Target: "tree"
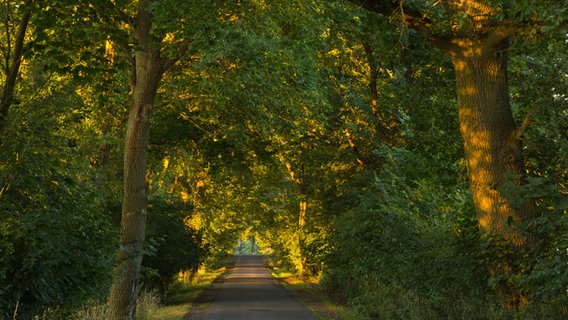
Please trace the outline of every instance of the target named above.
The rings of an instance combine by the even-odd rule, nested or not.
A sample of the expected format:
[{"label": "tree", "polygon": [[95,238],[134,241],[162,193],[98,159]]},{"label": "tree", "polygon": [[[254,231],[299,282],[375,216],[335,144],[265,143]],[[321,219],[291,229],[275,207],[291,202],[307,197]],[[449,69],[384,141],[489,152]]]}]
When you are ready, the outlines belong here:
[{"label": "tree", "polygon": [[524,130],[518,130],[514,121],[509,98],[508,70],[508,56],[511,38],[516,35],[535,33],[544,27],[551,28],[565,22],[557,14],[552,15],[553,9],[563,13],[566,9],[562,4],[540,1],[529,9],[525,3],[505,1],[438,1],[433,4],[416,1],[372,1],[350,0],[356,4],[374,12],[391,17],[405,28],[415,29],[426,39],[450,56],[455,70],[460,129],[464,143],[465,157],[467,163],[469,180],[480,232],[492,240],[503,239],[494,243],[503,243],[503,247],[498,249],[511,254],[509,258],[489,266],[490,273],[497,281],[497,295],[503,306],[515,309],[525,303],[523,294],[516,289],[512,276],[519,272],[519,263],[524,251],[534,240],[529,236],[521,234],[515,226],[535,218],[537,214],[534,203],[529,201],[516,209],[500,190],[513,175],[517,185],[522,183],[521,177],[525,172],[521,141]]},{"label": "tree", "polygon": [[[64,41],[79,30],[72,4],[68,2],[46,1],[4,1],[1,5],[3,22],[2,43],[2,89],[0,155],[0,216],[1,234],[0,246],[1,318],[15,317],[30,318],[43,312],[46,317],[59,313],[64,314],[86,300],[104,298],[109,288],[114,235],[112,227],[109,223],[109,209],[105,207],[98,191],[91,183],[92,173],[84,152],[78,146],[76,132],[87,105],[78,92],[72,70],[85,61],[75,61],[76,54],[90,51],[97,38],[80,37],[77,41]],[[57,38],[47,35],[58,34]]]},{"label": "tree", "polygon": [[[4,59],[2,67],[6,77],[3,86],[2,96],[0,98],[0,130],[4,127],[4,123],[8,114],[9,109],[13,102],[17,78],[20,72],[20,68],[25,50],[26,35],[31,15],[31,10],[28,3],[22,6],[13,5],[6,1],[4,9],[5,13],[4,24],[6,32],[5,37],[5,45],[2,49],[2,54]],[[17,31],[13,39],[12,31],[12,20],[17,20]],[[20,15],[19,20],[13,18]],[[14,42],[12,49],[12,40]]]},{"label": "tree", "polygon": [[114,280],[110,296],[110,311],[113,319],[132,319],[135,315],[138,286],[145,237],[146,219],[148,212],[148,188],[146,180],[149,135],[155,100],[163,75],[188,49],[191,37],[188,33],[191,29],[187,23],[183,23],[192,14],[196,14],[209,5],[185,1],[179,2],[175,1],[159,2],[140,0],[141,1],[97,2],[92,4],[93,12],[89,12],[95,17],[97,22],[110,32],[110,39],[117,43],[125,57],[131,63],[130,80],[131,95],[129,99],[129,113],[124,144],[124,182],[121,225],[120,247],[117,251]]},{"label": "tree", "polygon": [[149,3],[145,1],[139,1],[135,18],[129,18],[125,22],[130,23],[139,48],[135,53],[133,69],[131,76],[131,86],[132,94],[126,134],[124,145],[124,183],[121,226],[121,248],[117,251],[115,277],[110,297],[110,311],[113,319],[129,319],[134,318],[138,291],[137,286],[143,254],[143,242],[145,238],[146,219],[148,204],[147,184],[145,179],[147,166],[146,162],[149,133],[154,101],[161,78],[170,63],[162,57],[158,39],[149,32],[152,26],[152,16],[148,9]]}]

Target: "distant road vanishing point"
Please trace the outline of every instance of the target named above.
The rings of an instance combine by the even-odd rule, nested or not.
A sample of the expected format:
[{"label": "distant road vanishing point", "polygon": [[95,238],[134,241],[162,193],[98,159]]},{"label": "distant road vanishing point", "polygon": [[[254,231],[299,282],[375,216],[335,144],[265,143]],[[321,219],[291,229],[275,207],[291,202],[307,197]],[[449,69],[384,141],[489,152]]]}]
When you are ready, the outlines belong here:
[{"label": "distant road vanishing point", "polygon": [[202,319],[209,320],[252,320],[256,319],[269,320],[317,320],[318,318],[311,314],[309,310],[295,299],[265,268],[263,264],[262,255],[238,255],[233,273],[227,277],[215,299],[204,314]]}]

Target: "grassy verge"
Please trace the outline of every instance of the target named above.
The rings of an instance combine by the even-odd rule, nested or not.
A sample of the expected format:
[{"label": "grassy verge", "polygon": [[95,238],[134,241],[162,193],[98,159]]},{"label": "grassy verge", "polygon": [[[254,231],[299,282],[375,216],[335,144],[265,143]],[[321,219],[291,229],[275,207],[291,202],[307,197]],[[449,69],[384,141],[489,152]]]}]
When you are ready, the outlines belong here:
[{"label": "grassy verge", "polygon": [[170,320],[176,320],[189,319],[189,315],[192,311],[206,309],[211,302],[210,289],[214,283],[219,281],[225,275],[230,272],[235,262],[235,256],[228,256],[222,263],[220,268],[211,271],[207,270],[200,270],[196,276],[190,281],[180,281],[174,289],[174,292],[166,305],[159,307],[157,311],[157,319]]},{"label": "grassy verge", "polygon": [[323,320],[336,320],[340,319],[347,320],[364,320],[351,309],[342,303],[340,299],[329,292],[327,292],[320,287],[316,279],[306,279],[298,277],[295,273],[279,268],[268,261],[267,264],[269,270],[276,279],[303,304],[313,313],[319,318]]},{"label": "grassy verge", "polygon": [[158,307],[155,313],[156,315],[156,319],[171,320],[180,320],[184,318],[184,316],[190,312],[194,303],[202,293],[205,290],[210,287],[214,280],[224,272],[226,268],[222,268],[212,271],[200,270],[193,280],[190,282],[180,282],[176,284],[171,298],[169,298],[167,304]]},{"label": "grassy verge", "polygon": [[[136,320],[176,320],[191,319],[189,315],[191,311],[201,308],[206,308],[211,300],[206,293],[210,293],[210,288],[226,274],[230,272],[234,264],[235,260],[235,256],[228,256],[221,264],[220,268],[213,270],[200,269],[193,279],[189,280],[181,280],[177,282],[171,290],[170,297],[165,305],[160,303],[158,294],[155,292],[146,292],[142,293],[138,300],[137,305]],[[108,306],[103,303],[86,304],[82,309],[75,312],[72,318],[75,320],[99,320],[108,318]]]}]

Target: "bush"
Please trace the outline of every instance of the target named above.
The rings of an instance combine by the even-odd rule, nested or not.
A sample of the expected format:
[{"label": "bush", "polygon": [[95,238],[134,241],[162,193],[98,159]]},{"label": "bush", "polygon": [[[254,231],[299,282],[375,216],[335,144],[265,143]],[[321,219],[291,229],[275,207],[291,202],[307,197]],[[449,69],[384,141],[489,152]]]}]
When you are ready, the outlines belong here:
[{"label": "bush", "polygon": [[524,311],[524,319],[542,319],[567,318],[568,312],[568,195],[561,192],[556,184],[546,179],[538,178],[530,178],[525,185],[517,188],[517,195],[520,195],[521,200],[531,197],[538,201],[541,212],[540,216],[521,227],[523,232],[530,233],[535,240],[525,258],[523,268],[527,272],[520,276],[519,283],[527,294],[529,302],[529,309]]},{"label": "bush", "polygon": [[72,149],[68,147],[65,140],[50,135],[51,130],[41,127],[42,123],[36,123],[27,127],[23,124],[18,133],[5,131],[0,157],[0,271],[0,318],[11,318],[15,312],[24,320],[34,314],[49,313],[59,313],[79,304],[84,299],[106,296],[110,285],[114,232],[108,222],[109,214],[94,189],[79,179],[70,168]]},{"label": "bush", "polygon": [[[492,308],[492,294],[486,286],[488,277],[481,253],[481,243],[478,235],[473,208],[466,191],[457,187],[446,189],[431,181],[410,179],[396,174],[394,168],[397,164],[393,162],[386,165],[381,173],[373,176],[369,182],[370,187],[359,194],[359,205],[337,219],[334,243],[335,251],[328,259],[328,269],[323,280],[324,285],[343,294],[354,308],[364,316],[373,316],[383,319],[485,319],[489,308]],[[416,164],[404,154],[396,153],[406,165]],[[408,174],[408,170],[397,170]]]},{"label": "bush", "polygon": [[156,198],[151,201],[149,209],[151,213],[148,218],[147,225],[148,250],[143,259],[143,284],[150,290],[157,289],[163,298],[166,298],[169,286],[174,282],[178,273],[183,270],[191,270],[196,272],[206,253],[201,244],[201,235],[185,223],[186,215],[184,211],[191,211],[190,208],[184,208],[169,202],[164,199]]}]

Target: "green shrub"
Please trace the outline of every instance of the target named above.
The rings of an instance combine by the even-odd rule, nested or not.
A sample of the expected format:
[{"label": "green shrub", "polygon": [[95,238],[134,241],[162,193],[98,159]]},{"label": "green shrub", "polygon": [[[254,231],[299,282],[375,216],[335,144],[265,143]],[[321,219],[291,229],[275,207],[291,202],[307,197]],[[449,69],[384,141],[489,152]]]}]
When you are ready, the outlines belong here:
[{"label": "green shrub", "polygon": [[530,178],[525,185],[516,188],[516,194],[520,199],[513,200],[519,202],[530,197],[537,201],[541,216],[520,227],[521,231],[530,235],[534,239],[523,261],[524,274],[519,276],[519,284],[527,294],[529,305],[527,310],[523,310],[523,319],[548,319],[563,318],[568,317],[568,195],[561,192],[556,184],[546,179],[540,178]]},{"label": "green shrub", "polygon": [[[359,194],[360,204],[337,219],[334,243],[335,252],[328,259],[328,269],[323,280],[324,285],[342,293],[360,314],[385,319],[485,319],[489,309],[493,308],[491,292],[487,286],[488,277],[481,253],[481,242],[477,235],[476,221],[467,191],[457,187],[443,188],[433,181],[409,179],[408,175],[394,174],[397,163],[387,163],[383,171],[373,176],[369,183],[370,187]],[[393,154],[407,165],[421,165],[408,155],[395,150]],[[410,172],[402,170],[395,172]]]},{"label": "green shrub", "polygon": [[190,208],[180,207],[163,199],[153,198],[149,209],[151,213],[148,218],[147,226],[148,250],[143,259],[143,282],[146,288],[151,290],[156,289],[165,299],[169,287],[175,280],[178,273],[183,270],[197,270],[207,251],[201,246],[201,235],[185,223],[186,214],[183,212],[191,212]]},{"label": "green shrub", "polygon": [[85,299],[105,296],[110,286],[111,268],[115,233],[109,223],[109,213],[95,189],[86,180],[89,172],[80,172],[81,168],[73,157],[75,151],[64,138],[52,135],[54,124],[44,119],[27,119],[22,119],[17,131],[7,128],[3,133],[0,159],[0,318],[12,318],[16,312],[19,319],[26,319],[35,314],[62,314]]}]

